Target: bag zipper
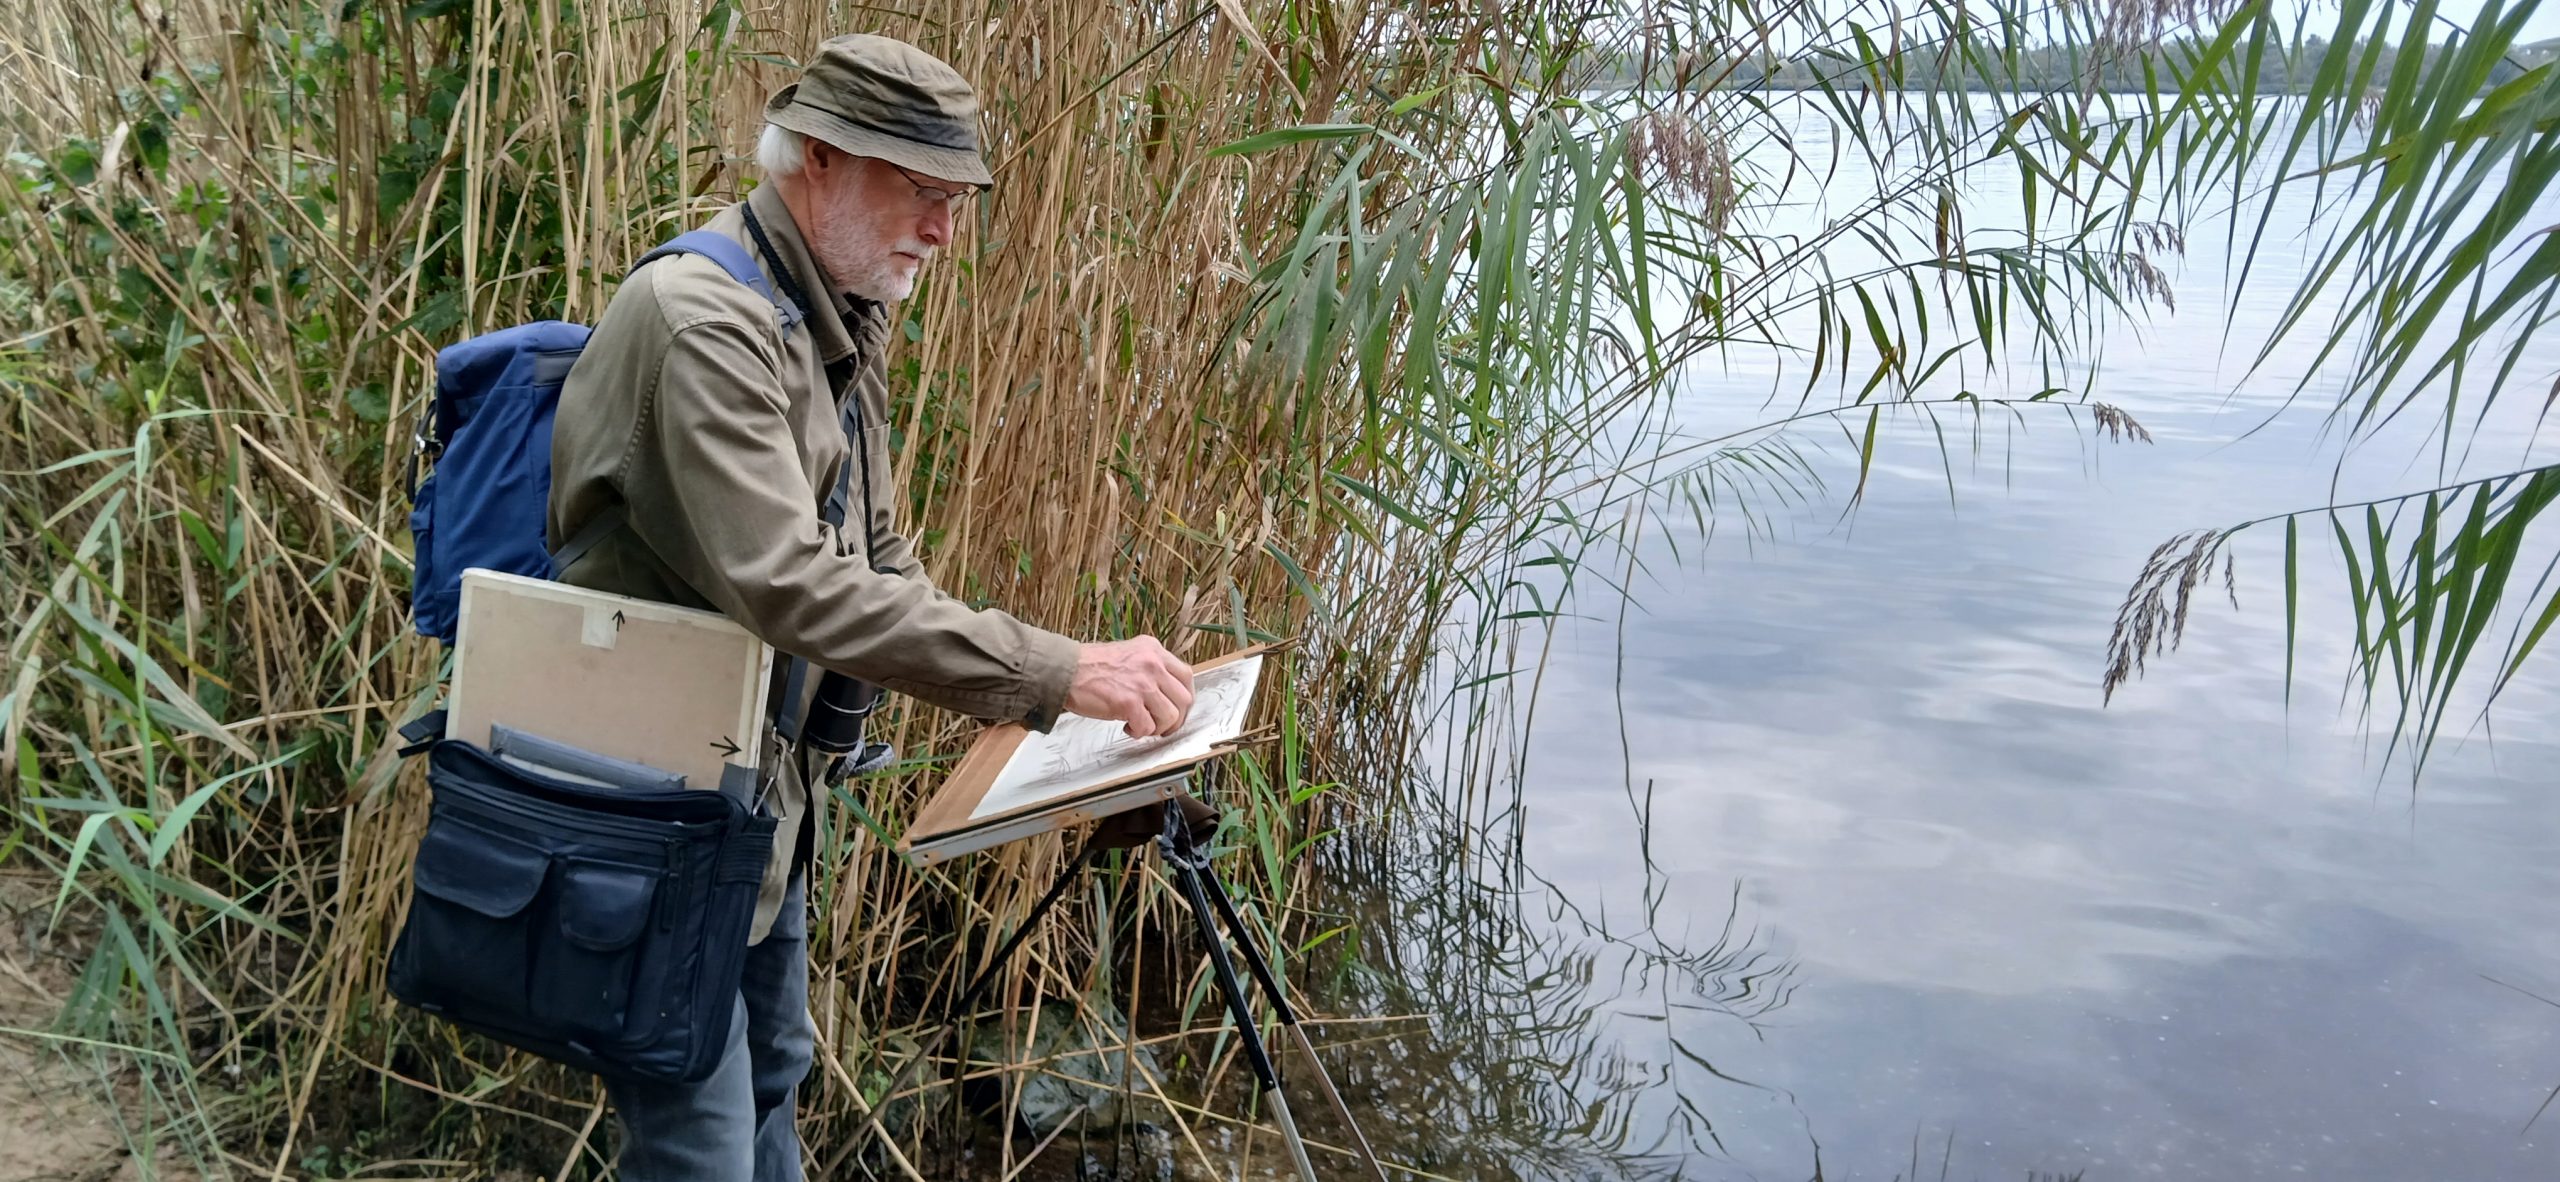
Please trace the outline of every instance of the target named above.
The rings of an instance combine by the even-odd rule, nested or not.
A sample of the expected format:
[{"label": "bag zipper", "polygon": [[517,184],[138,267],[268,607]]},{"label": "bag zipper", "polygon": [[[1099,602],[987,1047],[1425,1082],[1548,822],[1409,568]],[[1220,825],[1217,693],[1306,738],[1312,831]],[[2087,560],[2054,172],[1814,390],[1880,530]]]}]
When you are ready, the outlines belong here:
[{"label": "bag zipper", "polygon": [[[704,831],[703,826],[687,822],[647,822],[600,814],[578,816],[576,827],[595,831],[580,836],[609,835],[643,847],[655,846],[669,838],[666,829],[673,826],[688,835]],[[498,791],[474,785],[456,794],[449,802],[467,810],[478,809],[507,814],[515,818],[555,825],[562,824],[561,819],[506,797]]]},{"label": "bag zipper", "polygon": [[662,903],[659,928],[662,933],[670,932],[674,929],[677,909],[688,896],[691,859],[684,857],[685,842],[682,838],[670,835],[664,838],[665,855],[673,885]]}]

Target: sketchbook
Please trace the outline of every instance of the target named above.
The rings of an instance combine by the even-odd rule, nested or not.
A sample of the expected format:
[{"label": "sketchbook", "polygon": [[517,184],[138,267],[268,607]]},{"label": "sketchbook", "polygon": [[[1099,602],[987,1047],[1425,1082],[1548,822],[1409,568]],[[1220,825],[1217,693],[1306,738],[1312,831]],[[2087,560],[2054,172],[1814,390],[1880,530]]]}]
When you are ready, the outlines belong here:
[{"label": "sketchbook", "polygon": [[1119,723],[1067,713],[1044,735],[1015,722],[991,727],[974,742],[952,774],[925,805],[899,845],[900,853],[919,866],[1113,815],[1173,797],[1195,765],[1238,747],[1263,665],[1264,645],[1195,666],[1193,707],[1183,726],[1170,735],[1132,740]]}]

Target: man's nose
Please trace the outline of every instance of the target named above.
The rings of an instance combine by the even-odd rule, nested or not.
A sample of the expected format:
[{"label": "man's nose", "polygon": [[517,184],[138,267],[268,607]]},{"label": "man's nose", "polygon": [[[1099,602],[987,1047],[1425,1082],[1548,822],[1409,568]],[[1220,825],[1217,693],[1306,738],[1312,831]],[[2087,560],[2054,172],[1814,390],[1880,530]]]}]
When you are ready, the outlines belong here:
[{"label": "man's nose", "polygon": [[920,220],[918,235],[925,244],[938,248],[948,244],[952,236],[953,216],[948,203],[936,203],[928,208]]}]

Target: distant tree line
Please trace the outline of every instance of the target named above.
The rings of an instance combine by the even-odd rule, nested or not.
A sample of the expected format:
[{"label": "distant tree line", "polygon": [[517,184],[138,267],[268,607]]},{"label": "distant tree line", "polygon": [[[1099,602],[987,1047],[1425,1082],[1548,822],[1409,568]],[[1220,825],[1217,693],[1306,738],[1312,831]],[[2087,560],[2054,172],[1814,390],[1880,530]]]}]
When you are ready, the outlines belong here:
[{"label": "distant tree line", "polygon": [[[1866,60],[1851,53],[1829,50],[1790,57],[1764,53],[1717,60],[1655,58],[1650,81],[1653,86],[1755,90],[1797,90],[1818,87],[1826,78],[1835,86],[1854,86],[1880,77],[1888,89],[2016,89],[2036,91],[2076,88],[2128,91],[2177,88],[2178,80],[2191,70],[2207,43],[2187,37],[2140,49],[2105,50],[2082,44],[2018,49],[1996,59],[1963,59],[1925,46]],[[2303,93],[2328,49],[2327,39],[2310,35],[2299,45],[2274,46],[2258,63],[2255,91],[2261,94]],[[2560,57],[2560,38],[2522,46],[2494,70],[2489,85],[2496,86]],[[1641,58],[1614,59],[1596,81],[1604,89],[1631,89],[1645,73]],[[2372,75],[2378,82],[2393,75],[2399,47],[2358,42],[2355,50],[2379,56]],[[2236,83],[2246,59],[2235,53],[2219,66],[2229,82]],[[2439,43],[2426,51],[2430,58],[2444,50]]]}]

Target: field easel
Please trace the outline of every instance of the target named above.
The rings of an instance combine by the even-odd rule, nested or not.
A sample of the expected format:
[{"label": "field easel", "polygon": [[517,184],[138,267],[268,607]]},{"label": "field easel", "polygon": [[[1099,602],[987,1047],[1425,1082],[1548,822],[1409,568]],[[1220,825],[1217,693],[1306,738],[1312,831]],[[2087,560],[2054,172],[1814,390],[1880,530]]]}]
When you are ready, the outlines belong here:
[{"label": "field easel", "polygon": [[[1386,1182],[1386,1173],[1323,1065],[1276,978],[1209,863],[1208,855],[1195,844],[1180,805],[1181,783],[1189,779],[1190,768],[1166,778],[1168,795],[1161,805],[1164,826],[1152,842],[1181,888],[1211,959],[1213,972],[1262,1095],[1269,1101],[1294,1164],[1305,1182],[1318,1179],[1283,1093],[1277,1068],[1252,1014],[1218,926],[1222,919],[1249,971],[1314,1072],[1324,1094],[1349,1131],[1356,1150],[1376,1182]],[[998,974],[1104,847],[1090,840],[1068,864],[963,993],[929,1043],[918,1051],[883,1092],[884,1102],[905,1087],[918,1067],[933,1058],[973,1011]]]}]

